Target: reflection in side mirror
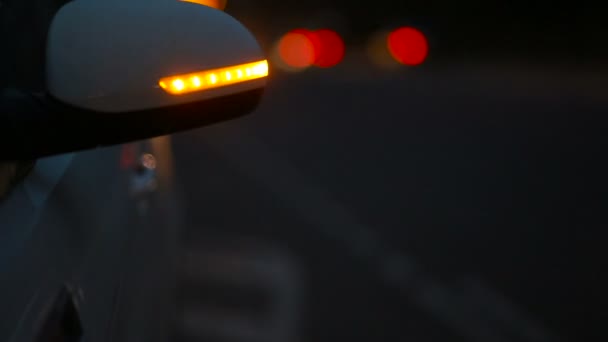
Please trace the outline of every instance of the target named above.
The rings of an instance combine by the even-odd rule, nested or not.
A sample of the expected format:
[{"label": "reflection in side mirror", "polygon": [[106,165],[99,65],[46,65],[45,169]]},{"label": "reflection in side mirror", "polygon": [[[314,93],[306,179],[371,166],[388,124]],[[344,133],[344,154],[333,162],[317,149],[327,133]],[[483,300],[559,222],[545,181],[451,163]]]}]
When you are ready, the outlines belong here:
[{"label": "reflection in side mirror", "polygon": [[18,93],[0,104],[0,160],[32,158],[128,142],[195,128],[244,115],[254,110],[261,97],[268,73],[268,65],[256,40],[244,26],[226,13],[206,6],[180,1],[105,1],[79,0],[67,4],[55,15],[48,34],[47,51],[47,74],[48,94],[41,96]]}]

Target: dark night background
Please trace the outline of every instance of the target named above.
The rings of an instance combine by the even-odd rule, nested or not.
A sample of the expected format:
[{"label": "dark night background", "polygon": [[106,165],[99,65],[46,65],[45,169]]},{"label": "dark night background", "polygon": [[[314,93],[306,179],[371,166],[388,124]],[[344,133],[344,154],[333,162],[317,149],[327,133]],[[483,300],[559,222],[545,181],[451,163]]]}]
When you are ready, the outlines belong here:
[{"label": "dark night background", "polygon": [[[227,11],[242,21],[253,31],[264,46],[268,47],[286,31],[299,27],[328,27],[337,30],[349,44],[363,44],[369,39],[369,35],[377,30],[405,25],[411,25],[422,29],[428,35],[432,45],[432,58],[449,64],[455,58],[477,60],[487,58],[515,60],[522,63],[553,64],[571,68],[584,67],[591,63],[593,67],[604,68],[608,52],[606,38],[608,31],[604,15],[596,1],[551,1],[547,0],[519,1],[452,1],[442,0],[420,1],[384,1],[310,0],[306,1],[242,0],[228,1]],[[14,82],[31,83],[40,72],[43,43],[41,39],[54,9],[59,7],[66,0],[45,0],[11,1],[3,0],[4,6],[14,9],[4,12],[1,23],[5,51],[14,51],[10,56],[4,56],[13,63],[3,65],[3,80],[10,79],[12,74]]]},{"label": "dark night background", "polygon": [[[291,28],[295,25],[308,26],[337,26],[350,43],[363,43],[371,31],[402,25],[411,25],[422,28],[428,33],[435,45],[437,58],[450,58],[453,54],[472,57],[482,54],[492,54],[496,57],[516,57],[520,59],[565,60],[584,63],[590,60],[600,61],[605,58],[608,48],[605,39],[608,29],[602,11],[598,10],[598,3],[590,1],[449,1],[441,0],[419,1],[349,1],[345,0],[281,1],[261,0],[263,1],[230,1],[227,10],[259,30],[264,31],[285,27]],[[332,23],[331,16],[327,17],[328,12],[342,16],[342,23]],[[272,24],[262,23],[255,18],[270,18]]]}]

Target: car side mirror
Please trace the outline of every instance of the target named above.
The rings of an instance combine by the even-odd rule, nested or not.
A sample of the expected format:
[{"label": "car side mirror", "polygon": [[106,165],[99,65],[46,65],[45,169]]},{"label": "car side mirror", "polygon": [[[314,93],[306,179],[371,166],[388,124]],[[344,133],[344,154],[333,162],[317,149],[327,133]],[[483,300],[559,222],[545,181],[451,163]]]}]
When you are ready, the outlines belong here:
[{"label": "car side mirror", "polygon": [[261,98],[268,74],[268,65],[256,40],[248,30],[234,18],[219,10],[189,2],[175,1],[111,1],[77,0],[67,4],[58,11],[51,24],[47,39],[47,94],[30,94],[18,91],[4,92],[0,102],[0,160],[28,159],[129,142],[200,127],[244,115],[254,110]]}]

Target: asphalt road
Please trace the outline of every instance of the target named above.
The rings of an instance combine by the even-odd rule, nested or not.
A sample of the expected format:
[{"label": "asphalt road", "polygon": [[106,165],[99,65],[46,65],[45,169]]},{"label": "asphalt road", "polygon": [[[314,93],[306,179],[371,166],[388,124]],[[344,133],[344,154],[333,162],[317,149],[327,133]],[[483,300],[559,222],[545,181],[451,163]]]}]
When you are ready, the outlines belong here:
[{"label": "asphalt road", "polygon": [[[126,193],[126,175],[118,168],[119,147],[76,154],[45,204],[22,248],[14,249],[10,265],[2,264],[0,340],[20,340],[37,311],[66,278],[81,284],[86,298],[82,313],[87,341],[195,341],[202,336],[222,340],[373,340],[553,341],[595,336],[601,324],[594,312],[601,309],[601,232],[606,223],[602,213],[605,187],[603,179],[604,117],[608,106],[595,75],[558,74],[503,68],[418,69],[395,73],[355,71],[347,63],[343,68],[293,75],[276,75],[259,110],[250,117],[178,135],[153,145],[163,169],[163,185],[151,217],[138,218]],[[19,205],[15,217],[30,215],[29,209]]]},{"label": "asphalt road", "polygon": [[240,234],[264,237],[293,251],[306,278],[306,314],[302,319],[303,340],[411,339],[421,341],[448,340],[507,341],[569,340],[596,334],[601,322],[592,312],[601,310],[602,284],[598,279],[602,265],[599,242],[606,222],[602,213],[605,187],[602,179],[605,117],[608,105],[599,75],[521,67],[430,68],[392,73],[358,71],[347,65],[341,68],[280,77],[267,90],[265,102],[252,117],[174,137],[176,176],[183,199],[187,241],[204,240],[210,230],[219,234]]}]

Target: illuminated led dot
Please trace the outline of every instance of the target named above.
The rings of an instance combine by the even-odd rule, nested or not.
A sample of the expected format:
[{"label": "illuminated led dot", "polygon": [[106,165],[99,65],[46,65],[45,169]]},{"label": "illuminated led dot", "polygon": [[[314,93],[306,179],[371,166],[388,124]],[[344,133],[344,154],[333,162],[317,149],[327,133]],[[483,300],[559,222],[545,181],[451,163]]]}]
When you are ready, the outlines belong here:
[{"label": "illuminated led dot", "polygon": [[182,91],[185,87],[185,86],[184,82],[180,79],[177,79],[172,82],[172,86],[175,91]]},{"label": "illuminated led dot", "polygon": [[254,73],[257,75],[267,75],[268,73],[268,66],[266,63],[262,63],[257,65],[254,67]]},{"label": "illuminated led dot", "polygon": [[237,74],[237,78],[242,78],[243,76],[243,71],[240,69],[239,68],[236,72]]},{"label": "illuminated led dot", "polygon": [[196,87],[200,87],[201,85],[201,81],[199,77],[197,76],[193,76],[195,77],[192,77],[191,81],[193,86]]},{"label": "illuminated led dot", "polygon": [[232,79],[232,76],[230,72],[228,71],[226,71],[225,74],[226,81],[227,79],[228,81]]},{"label": "illuminated led dot", "polygon": [[218,80],[216,74],[210,74],[209,77],[209,82],[212,84],[216,84]]},{"label": "illuminated led dot", "polygon": [[168,88],[167,87],[166,83],[162,81],[158,84],[164,89]]},{"label": "illuminated led dot", "polygon": [[252,74],[252,70],[251,68],[247,68],[246,70],[246,74],[247,76],[251,76]]}]

